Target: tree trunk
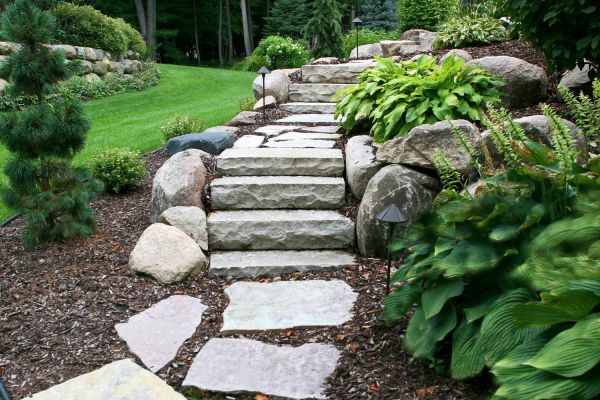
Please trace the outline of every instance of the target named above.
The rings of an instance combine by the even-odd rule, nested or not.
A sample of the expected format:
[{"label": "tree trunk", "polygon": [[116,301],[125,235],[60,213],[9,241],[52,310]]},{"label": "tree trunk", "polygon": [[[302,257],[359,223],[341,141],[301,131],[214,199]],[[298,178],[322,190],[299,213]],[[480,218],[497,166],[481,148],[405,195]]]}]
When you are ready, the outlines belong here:
[{"label": "tree trunk", "polygon": [[233,42],[232,27],[231,20],[231,16],[229,0],[225,0],[225,7],[227,23],[228,37],[228,62],[230,65],[234,63]]},{"label": "tree trunk", "polygon": [[250,43],[251,51],[253,51],[255,46],[254,47],[253,31],[252,16],[250,6],[250,0],[246,0],[247,17],[248,23],[248,28]]},{"label": "tree trunk", "polygon": [[224,67],[223,46],[223,0],[219,0],[219,9],[218,32],[218,54],[220,67]]},{"label": "tree trunk", "polygon": [[147,23],[145,10],[143,5],[142,0],[134,0],[137,14],[140,27],[140,31],[142,35],[146,40],[147,42]]},{"label": "tree trunk", "polygon": [[197,58],[197,65],[201,65],[200,47],[199,42],[198,28],[197,19],[197,8],[196,4],[197,0],[193,0],[194,23],[195,42],[195,46]]},{"label": "tree trunk", "polygon": [[251,56],[252,52],[248,19],[248,15],[247,11],[248,11],[246,4],[246,0],[240,0],[240,6],[242,14],[243,33],[246,56],[249,57]]},{"label": "tree trunk", "polygon": [[156,22],[156,0],[147,0],[147,9],[146,13],[147,17],[147,40],[149,55],[150,59],[155,61],[157,59],[156,38],[156,31],[157,27]]}]

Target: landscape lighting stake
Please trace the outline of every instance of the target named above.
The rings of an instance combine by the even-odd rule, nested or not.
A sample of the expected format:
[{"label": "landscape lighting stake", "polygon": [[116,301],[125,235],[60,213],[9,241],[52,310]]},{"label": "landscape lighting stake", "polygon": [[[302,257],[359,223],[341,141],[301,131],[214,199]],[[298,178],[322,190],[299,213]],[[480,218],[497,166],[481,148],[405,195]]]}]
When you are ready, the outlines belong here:
[{"label": "landscape lighting stake", "polygon": [[394,204],[390,204],[390,205],[376,216],[376,219],[381,222],[387,223],[388,225],[387,252],[387,269],[386,292],[386,297],[389,293],[390,289],[391,261],[392,252],[390,246],[393,235],[395,225],[405,223],[409,221],[408,216],[404,213]]},{"label": "landscape lighting stake", "polygon": [[356,17],[352,22],[354,24],[356,32],[356,57],[358,60],[359,56],[359,49],[358,51],[359,43],[359,27],[363,22],[360,18]]},{"label": "landscape lighting stake", "polygon": [[263,92],[263,111],[263,121],[266,121],[266,100],[265,96],[266,92],[266,83],[265,85],[266,74],[269,74],[270,72],[265,65],[258,70],[258,73],[262,74]]}]

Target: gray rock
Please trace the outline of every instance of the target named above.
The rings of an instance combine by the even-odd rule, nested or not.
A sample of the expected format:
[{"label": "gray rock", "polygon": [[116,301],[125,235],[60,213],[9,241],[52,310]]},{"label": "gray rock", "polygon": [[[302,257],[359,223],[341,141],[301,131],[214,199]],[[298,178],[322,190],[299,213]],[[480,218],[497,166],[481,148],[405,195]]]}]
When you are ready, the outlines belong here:
[{"label": "gray rock", "polygon": [[296,131],[301,132],[313,132],[318,133],[339,134],[342,130],[342,128],[338,126],[307,126],[303,127],[297,127]]},{"label": "gray rock", "polygon": [[340,60],[336,57],[321,57],[311,62],[311,65],[333,64],[337,64],[339,61]]},{"label": "gray rock", "polygon": [[421,29],[411,29],[406,31],[401,35],[400,40],[409,41],[419,42],[420,38],[420,35],[423,33],[429,34],[434,33],[427,30]]},{"label": "gray rock", "polygon": [[135,272],[151,276],[163,284],[170,284],[180,282],[191,276],[196,275],[208,265],[207,259],[196,242],[182,231],[174,227],[156,222],[146,229],[138,241],[129,258],[129,266]]},{"label": "gray rock", "polygon": [[358,83],[358,75],[378,64],[375,62],[366,61],[363,63],[353,63],[326,65],[306,65],[302,67],[302,81],[308,83],[323,83],[346,84],[353,84]]},{"label": "gray rock", "polygon": [[108,400],[186,400],[184,396],[177,392],[158,377],[136,364],[131,359],[123,359],[112,363],[92,372],[74,378],[25,399],[28,400]]},{"label": "gray rock", "polygon": [[97,61],[93,63],[92,68],[93,73],[94,73],[100,76],[105,75],[108,71],[107,64],[102,61]]},{"label": "gray rock", "polygon": [[280,398],[293,399],[325,399],[324,388],[326,378],[334,372],[340,353],[334,346],[321,344],[305,344],[299,347],[269,345],[257,341],[246,339],[214,338],[205,345],[195,359],[183,383],[183,387],[191,387],[212,392],[233,393],[263,393]]},{"label": "gray rock", "polygon": [[59,50],[64,52],[66,58],[70,60],[75,59],[77,56],[77,51],[74,46],[60,44],[58,45],[54,45],[52,46],[53,50]]},{"label": "gray rock", "polygon": [[256,118],[260,116],[261,113],[250,111],[242,111],[235,117],[226,124],[227,126],[238,127],[253,125],[257,124]]},{"label": "gray rock", "polygon": [[235,134],[230,132],[214,132],[210,133],[192,133],[171,138],[167,143],[166,148],[167,155],[173,155],[185,150],[192,149],[197,149],[214,155],[218,155],[226,149],[232,147],[235,141]]},{"label": "gray rock", "polygon": [[383,51],[384,57],[390,57],[403,54],[411,54],[420,51],[419,43],[414,41],[402,40],[397,41],[389,40],[385,40],[380,42]]},{"label": "gray rock", "polygon": [[[282,70],[275,70],[265,76],[265,87],[264,96],[273,96],[280,103],[288,101],[289,85],[290,83],[287,75]],[[258,76],[254,81],[252,87],[254,96],[257,100],[263,97],[263,85],[262,76]]]},{"label": "gray rock", "polygon": [[332,102],[337,93],[341,90],[353,86],[350,84],[310,84],[304,83],[302,84],[291,84],[289,88],[289,101],[294,102],[306,102],[310,103],[321,102],[323,103]]},{"label": "gray rock", "polygon": [[93,63],[92,63],[88,61],[84,60],[79,62],[82,64],[84,74],[87,74],[92,73],[93,69]]},{"label": "gray rock", "polygon": [[213,210],[252,209],[339,209],[345,202],[345,183],[343,178],[300,176],[250,176],[246,177],[227,177],[215,179],[211,183],[211,203]]},{"label": "gray rock", "polygon": [[591,94],[592,90],[592,81],[589,75],[590,71],[592,71],[589,64],[585,64],[583,68],[576,67],[571,70],[566,72],[562,77],[559,84],[565,87],[571,91],[577,94],[583,91],[586,94]]},{"label": "gray rock", "polygon": [[382,164],[375,160],[375,152],[372,146],[373,137],[367,136],[354,136],[349,139],[346,146],[346,179],[354,196],[358,199],[362,198],[368,183],[373,176],[382,168]]},{"label": "gray rock", "polygon": [[442,56],[439,62],[441,64],[448,58],[453,54],[455,58],[455,59],[460,58],[461,58],[467,62],[474,60],[470,53],[464,50],[460,49],[453,49],[449,51],[443,56]]},{"label": "gray rock", "polygon": [[301,126],[293,125],[287,125],[289,126],[281,125],[266,125],[255,130],[254,132],[260,134],[264,135],[268,137],[272,137],[277,136],[283,133],[293,131],[301,128]]},{"label": "gray rock", "polygon": [[225,150],[217,159],[218,169],[222,174],[232,176],[279,176],[283,175],[290,176],[342,176],[345,164],[340,149],[272,149],[268,148],[250,149],[239,148]]},{"label": "gray rock", "polygon": [[277,102],[274,96],[266,96],[264,99],[260,98],[255,104],[253,108],[254,111],[261,111],[264,109],[269,109],[276,108],[277,106]]},{"label": "gray rock", "polygon": [[478,66],[488,71],[504,80],[507,84],[500,90],[507,95],[502,98],[502,102],[505,107],[512,108],[524,107],[536,104],[547,96],[547,92],[549,84],[545,71],[539,67],[517,58],[506,56],[489,56],[470,61],[465,65],[472,66]]},{"label": "gray rock", "polygon": [[0,55],[4,55],[6,56],[11,54],[16,51],[17,51],[20,46],[16,43],[0,41]]},{"label": "gray rock", "polygon": [[285,124],[308,124],[337,125],[343,122],[341,117],[336,120],[333,114],[298,114],[296,115],[292,115],[276,121],[276,123]]},{"label": "gray rock", "polygon": [[150,371],[157,372],[174,359],[183,343],[193,335],[201,322],[203,313],[208,307],[198,299],[189,296],[175,295],[157,303],[150,308],[129,318],[127,322],[116,324],[115,329],[120,337],[128,344],[129,350],[137,356]]},{"label": "gray rock", "polygon": [[[399,165],[391,165],[383,168],[372,178],[367,186],[358,211],[356,224],[357,242],[360,254],[367,257],[384,257],[386,253],[386,245],[389,234],[389,229],[387,225],[377,220],[376,216],[391,204],[396,204],[409,218],[409,224],[414,222],[429,210],[433,201],[441,187],[439,181],[427,175]],[[408,225],[396,226],[395,234],[401,234]]]},{"label": "gray rock", "polygon": [[348,218],[335,211],[313,210],[249,210],[247,211],[225,211],[213,212],[208,216],[209,248],[213,250],[288,250],[321,249],[346,249],[351,247],[354,241],[354,223]]},{"label": "gray rock", "polygon": [[318,103],[296,102],[289,102],[280,105],[280,109],[284,111],[290,112],[296,114],[331,114],[335,113],[336,103]]},{"label": "gray rock", "polygon": [[152,193],[150,207],[150,218],[151,222],[156,222],[161,214],[166,210],[172,207],[179,206],[195,206],[203,209],[202,196],[207,177],[207,172],[203,162],[203,152],[199,150],[191,149],[176,154],[166,161],[156,174],[153,181]]},{"label": "gray rock", "polygon": [[272,141],[277,141],[300,140],[336,140],[340,139],[343,135],[336,133],[327,133],[311,132],[296,131],[292,132],[288,132],[272,138]]},{"label": "gray rock", "polygon": [[[367,44],[358,46],[358,48],[354,48],[351,52],[349,56],[350,59],[354,58],[372,58],[385,55],[383,53],[382,47],[380,43],[376,43],[372,44]],[[357,56],[358,53],[358,57]]]},{"label": "gray rock", "polygon": [[110,72],[114,72],[120,74],[124,74],[124,69],[121,63],[113,61],[110,61],[108,65],[107,66],[108,71]]},{"label": "gray rock", "polygon": [[437,34],[438,33],[434,32],[424,31],[419,34],[418,42],[419,44],[419,51],[427,52],[428,51],[432,50]]},{"label": "gray rock", "polygon": [[97,55],[95,50],[91,48],[87,47],[86,46],[83,50],[84,54],[84,59],[89,61],[92,62],[98,61],[99,59]]},{"label": "gray rock", "polygon": [[377,160],[389,164],[400,164],[435,170],[433,155],[437,147],[442,151],[450,163],[464,175],[471,173],[473,169],[469,155],[466,151],[454,137],[451,130],[452,125],[460,129],[474,146],[479,136],[479,131],[475,125],[465,120],[455,120],[451,121],[441,121],[431,125],[426,124],[415,127],[404,137],[391,140],[383,144],[378,150],[376,156]]},{"label": "gray rock", "polygon": [[302,139],[298,139],[294,140],[283,140],[279,141],[271,140],[266,143],[263,147],[272,148],[315,148],[330,149],[335,146],[336,142],[331,140],[324,140]]},{"label": "gray rock", "polygon": [[204,133],[211,133],[218,132],[216,133],[227,132],[236,133],[241,129],[237,127],[227,126],[215,126],[205,130]]},{"label": "gray rock", "polygon": [[235,141],[233,148],[258,148],[265,142],[265,137],[260,135],[244,135]]},{"label": "gray rock", "polygon": [[305,251],[245,251],[212,252],[211,257],[211,262],[208,276],[247,277],[253,278],[261,276],[277,276],[290,273],[298,272],[319,271],[327,269],[341,269],[356,265],[355,255],[342,251],[313,250]]},{"label": "gray rock", "polygon": [[102,81],[102,80],[97,74],[93,73],[88,73],[83,76],[84,79],[89,82],[97,82]]},{"label": "gray rock", "polygon": [[162,213],[157,222],[172,226],[180,230],[195,240],[202,250],[208,251],[208,237],[206,213],[201,208],[190,206],[180,206],[170,208]]},{"label": "gray rock", "polygon": [[300,327],[338,326],[352,319],[352,308],[358,296],[347,283],[339,280],[324,281],[319,279],[308,281],[282,281],[269,283],[249,282],[236,282],[225,289],[225,294],[229,300],[229,304],[223,314],[223,326],[220,332],[232,332],[278,330]]}]

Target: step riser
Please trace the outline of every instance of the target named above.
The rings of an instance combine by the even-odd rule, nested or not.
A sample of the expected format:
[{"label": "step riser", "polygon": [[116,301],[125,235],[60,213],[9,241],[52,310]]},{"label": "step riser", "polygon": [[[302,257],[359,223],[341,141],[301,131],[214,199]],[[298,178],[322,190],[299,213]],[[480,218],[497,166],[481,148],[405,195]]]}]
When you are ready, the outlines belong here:
[{"label": "step riser", "polygon": [[298,182],[280,183],[226,183],[227,179],[217,179],[212,182],[211,187],[212,192],[211,205],[214,210],[259,209],[337,209],[344,205],[345,199],[345,184],[343,178],[335,179],[324,178],[329,179],[330,183],[315,184]]},{"label": "step riser", "polygon": [[343,84],[291,84],[289,90],[289,102],[309,102],[319,103],[317,102],[326,103],[333,102],[335,96],[339,91],[353,85]]},{"label": "step riser", "polygon": [[297,114],[331,114],[335,113],[335,109],[336,107],[335,103],[285,103],[280,105],[280,108],[284,111],[291,112]]},{"label": "step riser", "polygon": [[302,76],[303,82],[309,83],[348,84],[354,84],[358,83],[358,75],[370,68],[376,65],[376,63],[349,63],[351,64],[323,65],[306,65],[302,67]]}]

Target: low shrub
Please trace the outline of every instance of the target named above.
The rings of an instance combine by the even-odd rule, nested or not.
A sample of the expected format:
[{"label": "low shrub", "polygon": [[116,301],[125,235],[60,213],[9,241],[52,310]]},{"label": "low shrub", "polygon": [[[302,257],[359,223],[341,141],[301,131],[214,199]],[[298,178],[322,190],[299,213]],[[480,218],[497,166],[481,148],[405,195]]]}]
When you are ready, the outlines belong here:
[{"label": "low shrub", "polygon": [[127,40],[127,49],[136,52],[140,53],[142,56],[146,54],[147,47],[144,39],[140,32],[134,28],[127,22],[120,18],[112,18],[113,22],[118,26],[121,31],[125,36]]},{"label": "low shrub", "polygon": [[109,149],[103,151],[95,157],[92,162],[92,168],[94,177],[104,183],[106,191],[119,194],[132,189],[144,178],[148,175],[143,162],[140,158],[139,153],[126,149]]},{"label": "low shrub", "polygon": [[[358,41],[359,45],[361,45],[377,43],[383,40],[397,40],[400,36],[399,31],[392,31],[374,30],[367,28],[358,29],[359,34]],[[356,46],[356,30],[351,30],[346,33],[343,38],[344,55],[349,56],[351,52]]]},{"label": "low shrub", "polygon": [[450,56],[439,66],[435,58],[421,57],[414,61],[395,63],[389,58],[378,58],[379,65],[359,75],[359,84],[341,91],[337,96],[341,100],[336,107],[335,117],[343,116],[346,120],[344,124],[348,131],[364,121],[372,125],[370,131],[376,142],[384,142],[396,137],[403,136],[416,126],[423,124],[428,124],[447,119],[465,119],[473,121],[480,120],[485,103],[498,104],[500,100],[499,88],[504,84],[500,79],[478,67],[465,67],[464,60]]},{"label": "low shrub", "polygon": [[160,129],[166,141],[174,137],[175,137],[191,133],[202,132],[205,126],[204,121],[198,118],[191,115],[177,115],[160,127]]},{"label": "low shrub", "polygon": [[505,41],[509,39],[509,33],[499,20],[488,16],[477,16],[453,18],[443,26],[436,38],[434,44],[434,48],[438,49],[457,48],[482,45]]},{"label": "low shrub", "polygon": [[240,112],[249,111],[253,111],[256,101],[255,99],[250,97],[245,97],[247,98],[242,98],[239,103],[239,110]]},{"label": "low shrub", "polygon": [[238,69],[249,71],[257,71],[260,67],[265,66],[271,70],[289,68],[295,68],[300,67],[308,62],[308,52],[306,48],[303,44],[292,39],[274,35],[266,38],[261,41],[254,51],[251,57],[246,58],[242,63],[238,65]]},{"label": "low shrub", "polygon": [[400,25],[400,30],[403,32],[412,29],[424,29],[432,31],[437,31],[439,26],[446,22],[453,15],[458,11],[459,0],[398,0],[398,17]]}]

